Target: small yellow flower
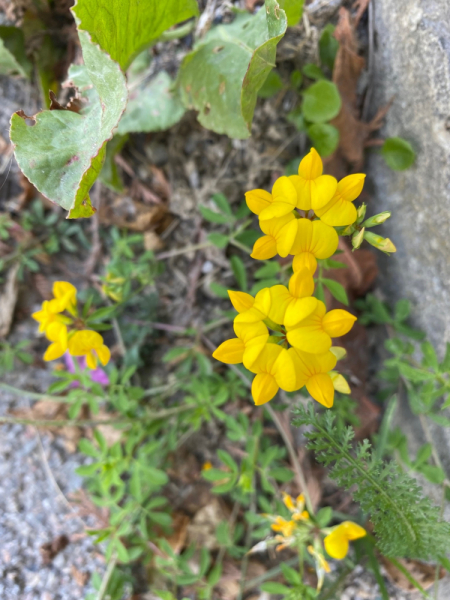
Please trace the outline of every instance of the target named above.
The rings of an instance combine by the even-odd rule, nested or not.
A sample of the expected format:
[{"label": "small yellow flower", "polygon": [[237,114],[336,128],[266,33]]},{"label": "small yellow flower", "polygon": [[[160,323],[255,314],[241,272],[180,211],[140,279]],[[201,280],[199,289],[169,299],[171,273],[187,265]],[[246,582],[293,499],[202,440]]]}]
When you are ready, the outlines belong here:
[{"label": "small yellow flower", "polygon": [[50,302],[50,309],[54,312],[62,312],[66,310],[75,316],[76,314],[76,296],[77,290],[70,282],[58,281],[53,284],[53,292],[54,298]]},{"label": "small yellow flower", "polygon": [[323,164],[319,155],[313,147],[310,152],[303,158],[299,165],[298,174],[289,177],[297,192],[297,208],[308,211],[311,209],[315,211],[328,204],[335,193],[337,186],[337,180],[333,177],[329,175],[323,175]]},{"label": "small yellow flower", "polygon": [[210,461],[206,461],[203,465],[202,467],[202,471],[206,471],[212,469],[213,467],[212,463]]},{"label": "small yellow flower", "polygon": [[67,324],[71,323],[71,319],[54,311],[54,305],[51,304],[52,301],[44,301],[42,305],[41,310],[36,312],[32,313],[32,318],[39,322],[39,332],[41,333],[45,332],[51,323],[57,322]]},{"label": "small yellow flower", "polygon": [[314,273],[317,267],[317,259],[323,259],[328,258],[334,254],[338,246],[339,240],[338,235],[334,229],[328,225],[318,220],[312,221],[305,218],[297,219],[297,231],[295,239],[289,251],[290,254],[294,255],[293,266],[294,272],[301,270],[306,267]]},{"label": "small yellow flower", "polygon": [[223,342],[214,352],[212,356],[216,359],[226,364],[236,364],[243,363],[246,368],[250,368],[256,360],[263,349],[269,336],[267,328],[262,321],[251,323],[240,323],[235,321],[234,326],[234,330],[237,337]]},{"label": "small yellow flower", "polygon": [[309,517],[308,511],[304,510],[305,502],[304,495],[300,494],[295,500],[289,495],[283,492],[283,501],[285,505],[292,514],[292,519],[295,521],[307,520]]},{"label": "small yellow flower", "polygon": [[292,536],[294,530],[296,525],[293,520],[286,521],[282,516],[277,516],[274,522],[271,526],[272,530],[276,532],[280,532],[286,539]]},{"label": "small yellow flower", "polygon": [[47,349],[43,357],[46,362],[60,358],[68,350],[68,337],[67,328],[65,324],[55,321],[48,325],[45,331],[47,339],[52,342]]},{"label": "small yellow flower", "polygon": [[355,523],[350,521],[343,521],[341,524],[334,528],[332,532],[325,537],[324,544],[326,550],[330,557],[339,560],[343,559],[347,555],[349,548],[349,541],[350,541],[366,536],[366,531],[362,527]]},{"label": "small yellow flower", "polygon": [[294,186],[288,177],[282,176],[276,180],[273,186],[271,194],[263,190],[258,189],[250,191],[245,194],[247,204],[250,210],[259,216],[260,220],[263,221],[284,216],[290,213],[295,209],[297,202],[297,193]]},{"label": "small yellow flower", "polygon": [[343,178],[338,184],[335,193],[329,202],[321,208],[315,211],[323,222],[331,226],[343,226],[353,224],[357,219],[357,211],[352,202],[360,195],[363,188],[364,182],[366,175],[357,173],[359,174],[353,174]]},{"label": "small yellow flower", "polygon": [[336,365],[336,358],[334,354],[330,352],[322,354],[310,354],[302,352],[292,347],[289,352],[294,363],[297,377],[296,389],[299,389],[305,385],[311,397],[324,406],[328,408],[333,407],[334,397],[334,389],[332,380],[329,373]]},{"label": "small yellow flower", "polygon": [[260,221],[260,225],[261,229],[265,235],[258,239],[254,245],[251,257],[258,260],[266,260],[272,258],[278,253],[281,257],[285,257],[289,254],[296,238],[298,230],[297,220],[293,214],[290,213],[283,216]]},{"label": "small yellow flower", "polygon": [[256,374],[253,381],[251,390],[254,401],[256,405],[261,405],[266,403],[274,397],[280,388],[286,391],[294,391],[296,389],[296,375],[293,361],[287,350],[273,343],[268,343],[264,347],[260,354],[251,366],[246,368]]},{"label": "small yellow flower", "polygon": [[72,356],[85,356],[87,366],[91,369],[95,369],[97,365],[97,358],[104,367],[109,362],[110,356],[110,350],[104,343],[102,336],[98,332],[90,330],[82,330],[76,332],[69,338],[68,347],[69,351]]},{"label": "small yellow flower", "polygon": [[282,285],[276,285],[269,288],[270,294],[270,303],[268,313],[268,317],[276,323],[292,327],[312,314],[317,307],[318,300],[312,296],[314,289],[314,282],[312,273],[306,268],[296,273],[289,279],[289,289]]}]

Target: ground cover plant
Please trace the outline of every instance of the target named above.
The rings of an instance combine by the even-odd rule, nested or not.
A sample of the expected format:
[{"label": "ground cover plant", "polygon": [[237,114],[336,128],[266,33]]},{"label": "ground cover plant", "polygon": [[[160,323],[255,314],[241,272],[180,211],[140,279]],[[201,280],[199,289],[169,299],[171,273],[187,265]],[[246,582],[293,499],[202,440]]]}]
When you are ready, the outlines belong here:
[{"label": "ground cover plant", "polygon": [[[388,255],[396,253],[395,241],[381,235],[389,212],[367,215],[362,159],[365,143],[382,122],[383,108],[371,123],[362,123],[352,102],[362,65],[346,70],[366,3],[342,9],[333,22],[323,21],[312,52],[314,60],[293,61],[290,40],[308,38],[309,18],[301,0],[250,2],[245,7],[211,3],[117,0],[111,3],[78,0],[72,8],[32,2],[10,14],[11,24],[0,26],[0,72],[32,81],[47,108],[30,116],[22,108],[12,115],[10,135],[15,158],[22,174],[23,196],[0,215],[0,273],[3,287],[1,333],[5,338],[24,314],[35,321],[35,339],[0,342],[0,389],[35,401],[28,411],[0,417],[1,423],[32,425],[48,431],[69,428],[84,462],[76,470],[83,479],[83,493],[69,503],[92,520],[86,531],[105,556],[105,571],[92,574],[86,598],[203,598],[245,598],[261,592],[284,598],[338,598],[357,564],[372,572],[383,600],[393,596],[391,581],[401,576],[425,598],[437,593],[439,581],[449,569],[450,526],[442,517],[450,485],[428,423],[448,427],[450,349],[441,360],[425,337],[408,323],[410,305],[404,300],[391,307],[369,291],[377,272],[371,248]],[[401,396],[405,398],[422,426],[426,441],[412,457],[405,433],[393,422]],[[6,376],[31,364],[54,369],[52,384],[42,393],[11,385]],[[404,170],[416,160],[407,140],[392,138],[378,142],[387,169]],[[266,134],[255,134],[266,119],[264,110],[284,113],[277,125],[292,133],[287,141],[277,136],[278,155],[265,157]],[[227,187],[222,180],[251,134],[261,142],[245,180],[231,176]],[[372,331],[378,337],[377,366],[370,393],[365,388],[366,368],[357,361]],[[200,190],[197,165],[221,158],[221,168]],[[188,181],[171,214],[168,204],[172,191],[165,172]],[[37,290],[32,310],[16,309],[20,287],[30,284]],[[184,148],[178,171],[161,158],[171,145]],[[442,502],[438,507],[422,488],[421,479],[440,487]],[[299,139],[302,152],[273,164],[292,141]],[[186,149],[182,128],[196,132],[200,147]],[[356,270],[369,280],[358,288],[345,273]],[[70,33],[70,44],[51,29],[64,23]],[[350,144],[349,123],[359,131],[359,146]],[[43,404],[51,402],[56,412],[42,414]],[[194,197],[193,207],[186,209],[186,196]],[[176,218],[176,205],[189,216]]]}]

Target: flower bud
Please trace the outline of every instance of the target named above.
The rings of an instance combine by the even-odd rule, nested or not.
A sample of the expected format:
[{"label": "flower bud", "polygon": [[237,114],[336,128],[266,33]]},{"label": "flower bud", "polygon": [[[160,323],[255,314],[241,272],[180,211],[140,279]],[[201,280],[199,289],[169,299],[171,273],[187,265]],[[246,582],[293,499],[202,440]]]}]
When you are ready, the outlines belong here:
[{"label": "flower bud", "polygon": [[371,227],[382,224],[383,223],[388,219],[390,218],[392,212],[386,211],[383,212],[373,216],[366,220],[363,224],[365,228]]},{"label": "flower bud", "polygon": [[391,253],[396,252],[396,247],[389,238],[383,238],[383,237],[367,231],[364,234],[364,239],[372,245],[383,252],[387,254]]},{"label": "flower bud", "polygon": [[362,228],[359,232],[355,232],[352,237],[352,243],[353,249],[358,249],[361,245],[365,236],[365,228]]},{"label": "flower bud", "polygon": [[366,208],[368,207],[364,203],[360,205],[357,210],[357,223],[360,224],[363,220],[365,216],[366,212]]},{"label": "flower bud", "polygon": [[330,350],[335,356],[338,361],[346,357],[347,353],[346,349],[342,347],[336,346],[331,346]]}]

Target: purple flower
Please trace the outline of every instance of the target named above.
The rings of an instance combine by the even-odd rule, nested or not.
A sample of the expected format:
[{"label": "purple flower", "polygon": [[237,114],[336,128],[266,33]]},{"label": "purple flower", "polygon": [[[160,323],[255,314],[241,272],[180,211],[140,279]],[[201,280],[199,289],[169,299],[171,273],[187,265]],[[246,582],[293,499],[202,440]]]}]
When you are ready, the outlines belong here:
[{"label": "purple flower", "polygon": [[[76,359],[78,362],[79,367],[81,371],[87,370],[91,380],[96,383],[105,386],[109,384],[109,379],[107,373],[101,368],[91,369],[87,369],[85,356],[77,358]],[[69,352],[64,353],[64,358],[66,365],[67,371],[71,373],[76,373],[74,359]],[[70,387],[79,387],[79,382],[75,381],[71,383]]]}]

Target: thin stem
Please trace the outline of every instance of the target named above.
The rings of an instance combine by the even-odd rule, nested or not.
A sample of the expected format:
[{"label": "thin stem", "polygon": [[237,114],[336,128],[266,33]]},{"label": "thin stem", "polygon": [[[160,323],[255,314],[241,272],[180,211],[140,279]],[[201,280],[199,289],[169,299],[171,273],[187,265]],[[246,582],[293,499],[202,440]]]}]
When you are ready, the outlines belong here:
[{"label": "thin stem", "polygon": [[175,29],[166,31],[161,34],[158,40],[160,42],[166,42],[171,41],[185,37],[192,32],[195,26],[195,20],[192,20]]},{"label": "thin stem", "polygon": [[109,561],[107,569],[102,580],[100,588],[97,596],[97,600],[103,600],[107,591],[108,585],[109,583],[117,563],[117,555],[118,554],[114,553]]},{"label": "thin stem", "polygon": [[32,399],[41,400],[51,400],[57,402],[68,402],[69,400],[67,396],[54,396],[47,393],[42,393],[32,392],[18,388],[16,388],[10,385],[0,382],[0,388],[13,394],[24,396]]},{"label": "thin stem", "polygon": [[188,246],[183,247],[185,248],[176,249],[169,251],[160,253],[155,255],[156,260],[161,260],[188,253],[207,248],[213,245],[209,242],[204,242],[202,243],[195,244]]}]

